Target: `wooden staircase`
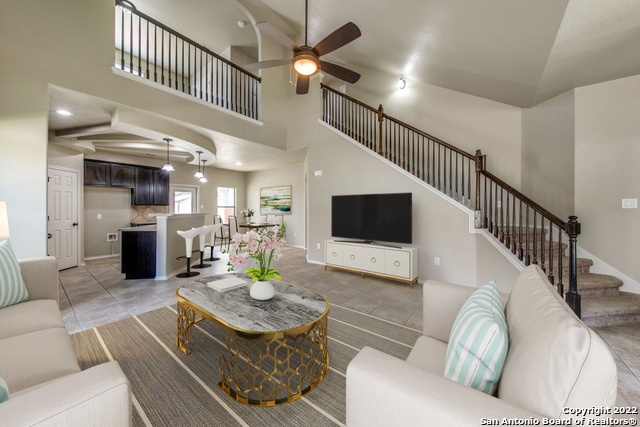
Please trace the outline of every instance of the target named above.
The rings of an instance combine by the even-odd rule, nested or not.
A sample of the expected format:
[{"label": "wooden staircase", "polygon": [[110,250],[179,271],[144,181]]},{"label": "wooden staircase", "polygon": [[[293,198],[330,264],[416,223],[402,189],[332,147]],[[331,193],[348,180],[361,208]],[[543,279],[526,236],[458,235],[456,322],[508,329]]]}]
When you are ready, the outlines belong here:
[{"label": "wooden staircase", "polygon": [[[565,300],[589,327],[613,326],[640,323],[640,295],[620,292],[622,282],[613,276],[591,273],[592,259],[577,258],[577,238],[582,230],[576,216],[571,216],[566,220],[561,219],[486,170],[486,157],[478,150],[472,155],[384,113],[383,107],[374,108],[321,84],[323,92],[323,121],[355,141],[458,202],[473,209],[475,203],[475,228],[485,228],[518,259],[526,265],[537,264],[548,274],[550,280],[564,295]],[[571,263],[575,266],[575,282],[571,280]]]},{"label": "wooden staircase", "polygon": [[[582,299],[582,310],[581,317],[584,322],[592,328],[633,324],[640,324],[640,295],[624,292],[620,292],[619,288],[623,285],[622,281],[614,276],[590,272],[593,260],[585,258],[577,258],[577,279],[578,291]],[[559,277],[563,278],[563,286],[566,291],[569,274],[569,258],[565,255],[568,245],[564,243],[560,244],[556,241],[552,244],[547,238],[548,230],[534,229],[523,229],[521,239],[519,227],[514,227],[507,232],[498,235],[501,241],[511,238],[510,250],[517,252],[516,242],[529,240],[530,244],[528,252],[523,248],[524,256],[529,255],[531,262],[536,263],[547,272],[551,271],[552,281],[557,284]],[[560,277],[560,254],[562,258],[562,274]],[[536,233],[536,246],[532,245]],[[554,265],[549,270],[549,260]],[[551,249],[552,256],[547,255]],[[545,256],[541,256],[543,248]],[[540,260],[544,259],[546,265]],[[501,226],[497,226],[499,231]]]}]

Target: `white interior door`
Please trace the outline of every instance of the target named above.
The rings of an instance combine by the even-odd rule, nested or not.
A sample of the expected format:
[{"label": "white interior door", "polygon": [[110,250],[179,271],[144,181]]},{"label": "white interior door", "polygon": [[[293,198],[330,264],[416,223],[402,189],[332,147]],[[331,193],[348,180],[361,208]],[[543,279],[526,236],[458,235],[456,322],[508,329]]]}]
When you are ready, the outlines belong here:
[{"label": "white interior door", "polygon": [[60,270],[78,266],[78,171],[66,170],[50,167],[48,171],[48,254],[57,258]]}]

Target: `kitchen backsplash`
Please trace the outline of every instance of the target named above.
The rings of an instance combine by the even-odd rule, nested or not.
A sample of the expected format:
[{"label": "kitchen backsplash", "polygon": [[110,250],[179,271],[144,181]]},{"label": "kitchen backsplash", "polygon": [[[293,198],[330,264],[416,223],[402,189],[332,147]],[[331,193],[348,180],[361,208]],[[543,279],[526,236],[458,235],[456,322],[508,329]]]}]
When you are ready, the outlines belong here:
[{"label": "kitchen backsplash", "polygon": [[132,223],[156,222],[155,214],[166,214],[170,211],[168,206],[145,206],[137,205],[135,206],[131,206],[130,215]]}]

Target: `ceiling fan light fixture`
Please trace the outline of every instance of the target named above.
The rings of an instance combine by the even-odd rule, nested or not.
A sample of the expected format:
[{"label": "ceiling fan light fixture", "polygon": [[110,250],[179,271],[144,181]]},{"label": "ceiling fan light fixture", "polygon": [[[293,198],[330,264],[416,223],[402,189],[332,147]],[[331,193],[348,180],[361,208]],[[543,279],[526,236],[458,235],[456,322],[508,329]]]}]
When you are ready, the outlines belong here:
[{"label": "ceiling fan light fixture", "polygon": [[313,74],[317,71],[319,67],[318,60],[310,55],[305,55],[299,57],[295,59],[293,66],[296,71],[297,72],[302,75],[308,76]]}]

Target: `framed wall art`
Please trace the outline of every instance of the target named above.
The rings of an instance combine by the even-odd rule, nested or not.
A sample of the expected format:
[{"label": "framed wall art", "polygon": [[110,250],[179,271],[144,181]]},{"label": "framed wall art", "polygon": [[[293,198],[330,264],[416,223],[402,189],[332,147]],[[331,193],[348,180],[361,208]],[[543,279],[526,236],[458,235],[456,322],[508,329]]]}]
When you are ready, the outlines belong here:
[{"label": "framed wall art", "polygon": [[264,187],[260,189],[260,215],[275,214],[291,214],[292,192],[292,185],[286,185],[284,186]]}]

